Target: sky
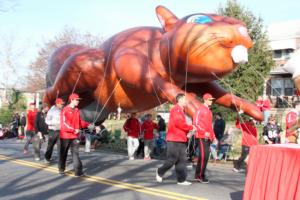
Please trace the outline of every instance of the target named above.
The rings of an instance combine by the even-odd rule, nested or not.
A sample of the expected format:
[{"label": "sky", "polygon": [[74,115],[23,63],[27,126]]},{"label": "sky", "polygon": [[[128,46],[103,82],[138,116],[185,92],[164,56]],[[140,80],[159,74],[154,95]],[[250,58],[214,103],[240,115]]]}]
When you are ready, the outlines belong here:
[{"label": "sky", "polygon": [[[25,73],[28,73],[27,66],[37,57],[39,48],[47,41],[53,38],[67,26],[75,29],[83,33],[88,32],[95,35],[100,35],[106,38],[128,28],[140,26],[160,26],[155,13],[155,7],[159,5],[164,5],[180,18],[193,13],[216,13],[218,7],[225,4],[227,0],[126,0],[35,0],[0,0],[0,59],[3,58],[3,52],[7,43],[13,41],[11,50],[17,55],[18,61],[18,69],[13,71],[0,66],[0,80],[5,75],[11,81],[15,81]],[[238,3],[263,19],[266,26],[272,23],[289,20],[300,20],[300,0],[286,0],[282,1],[268,0],[237,0]],[[5,8],[6,12],[1,12],[1,8]]]}]

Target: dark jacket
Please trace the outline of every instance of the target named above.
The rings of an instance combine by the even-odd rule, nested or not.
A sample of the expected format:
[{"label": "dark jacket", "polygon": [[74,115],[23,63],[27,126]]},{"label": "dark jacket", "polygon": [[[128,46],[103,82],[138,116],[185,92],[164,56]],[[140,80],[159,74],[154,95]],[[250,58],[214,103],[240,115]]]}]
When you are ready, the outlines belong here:
[{"label": "dark jacket", "polygon": [[40,132],[44,135],[48,133],[48,126],[45,122],[45,118],[46,114],[41,111],[39,111],[39,113],[38,111],[35,119],[34,126],[36,133],[39,132]]},{"label": "dark jacket", "polygon": [[225,128],[225,122],[222,118],[220,119],[216,119],[214,123],[214,131],[215,135],[218,140],[219,141],[220,141],[224,134]]}]

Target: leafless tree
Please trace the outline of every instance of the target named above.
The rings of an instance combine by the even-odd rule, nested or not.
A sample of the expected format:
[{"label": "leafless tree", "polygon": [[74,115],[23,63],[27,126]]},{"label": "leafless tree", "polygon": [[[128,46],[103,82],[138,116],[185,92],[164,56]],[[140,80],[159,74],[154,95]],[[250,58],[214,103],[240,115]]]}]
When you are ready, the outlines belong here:
[{"label": "leafless tree", "polygon": [[36,58],[29,66],[30,74],[26,78],[27,83],[25,88],[30,91],[35,91],[43,89],[46,87],[46,83],[45,78],[48,65],[48,60],[53,52],[55,50],[63,45],[68,44],[80,44],[89,47],[99,47],[103,41],[103,38],[99,36],[95,36],[91,34],[87,33],[83,34],[73,28],[67,27],[64,30],[51,40],[45,42],[40,49]]}]

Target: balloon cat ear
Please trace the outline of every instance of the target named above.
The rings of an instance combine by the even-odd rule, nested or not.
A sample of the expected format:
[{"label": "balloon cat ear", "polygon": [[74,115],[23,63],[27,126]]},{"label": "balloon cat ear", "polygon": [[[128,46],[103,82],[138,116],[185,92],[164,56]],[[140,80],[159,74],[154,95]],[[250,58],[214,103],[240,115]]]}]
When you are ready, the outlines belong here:
[{"label": "balloon cat ear", "polygon": [[178,19],[173,13],[166,8],[162,6],[158,6],[157,8],[156,6],[156,13],[159,20],[164,30],[167,32],[172,29],[175,24],[177,23]]}]

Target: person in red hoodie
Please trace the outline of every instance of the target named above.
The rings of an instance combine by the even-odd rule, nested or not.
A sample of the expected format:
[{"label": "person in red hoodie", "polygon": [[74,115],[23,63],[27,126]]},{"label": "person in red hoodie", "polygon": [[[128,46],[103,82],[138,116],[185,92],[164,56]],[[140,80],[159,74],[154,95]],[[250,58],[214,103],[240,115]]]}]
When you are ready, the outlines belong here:
[{"label": "person in red hoodie", "polygon": [[209,181],[206,177],[205,175],[206,167],[208,162],[210,151],[210,144],[215,140],[215,136],[212,125],[214,123],[212,122],[213,118],[212,113],[210,109],[214,99],[211,94],[207,93],[206,92],[203,96],[203,98],[204,102],[196,112],[193,118],[193,124],[196,126],[197,130],[195,137],[197,139],[199,139],[199,155],[195,172],[195,180],[202,183],[209,183]]},{"label": "person in red hoodie", "polygon": [[[240,123],[239,116],[238,116],[236,120],[236,127],[242,130],[242,150],[241,155],[237,161],[235,163],[234,161],[234,166],[233,171],[235,172],[239,172],[241,167],[243,163],[247,158],[250,150],[250,147],[258,144],[258,139],[257,130],[255,126],[255,121],[251,118],[246,119],[241,122]],[[241,110],[240,113],[242,112]]]},{"label": "person in red hoodie", "polygon": [[30,143],[32,143],[35,135],[35,126],[34,128],[35,120],[36,116],[38,111],[35,106],[35,102],[34,104],[33,102],[29,104],[29,110],[27,111],[26,118],[26,129],[25,127],[26,133],[25,131],[26,138],[26,142],[24,146],[24,150],[23,153],[26,154],[28,153],[28,148]]},{"label": "person in red hoodie", "polygon": [[187,156],[186,154],[187,140],[189,132],[196,129],[193,125],[188,125],[186,121],[184,110],[186,103],[185,94],[179,93],[176,97],[176,105],[170,110],[170,114],[167,133],[166,139],[167,141],[167,158],[162,166],[156,170],[156,178],[157,182],[163,182],[163,176],[174,164],[177,177],[177,185],[190,185],[191,182],[186,181],[187,174],[186,173],[186,166]]},{"label": "person in red hoodie", "polygon": [[153,134],[154,129],[158,130],[158,125],[152,121],[152,116],[151,114],[147,114],[146,116],[146,120],[143,123],[141,127],[141,130],[143,134],[144,142],[144,160],[149,160],[151,159],[150,155],[154,145],[154,132]]},{"label": "person in red hoodie", "polygon": [[80,141],[78,140],[80,129],[88,127],[89,124],[80,118],[80,111],[77,107],[80,99],[77,93],[72,93],[69,97],[69,102],[70,102],[67,106],[63,108],[61,112],[60,123],[60,152],[59,160],[58,164],[59,174],[64,175],[66,165],[66,161],[68,153],[70,147],[72,153],[75,176],[81,176],[85,174],[83,174],[82,165],[81,161],[79,157],[79,145]]},{"label": "person in red hoodie", "polygon": [[140,124],[137,118],[136,117],[136,113],[131,113],[130,117],[126,120],[123,126],[124,129],[127,133],[127,148],[128,152],[129,160],[134,160],[134,155],[139,145],[140,126]]}]

